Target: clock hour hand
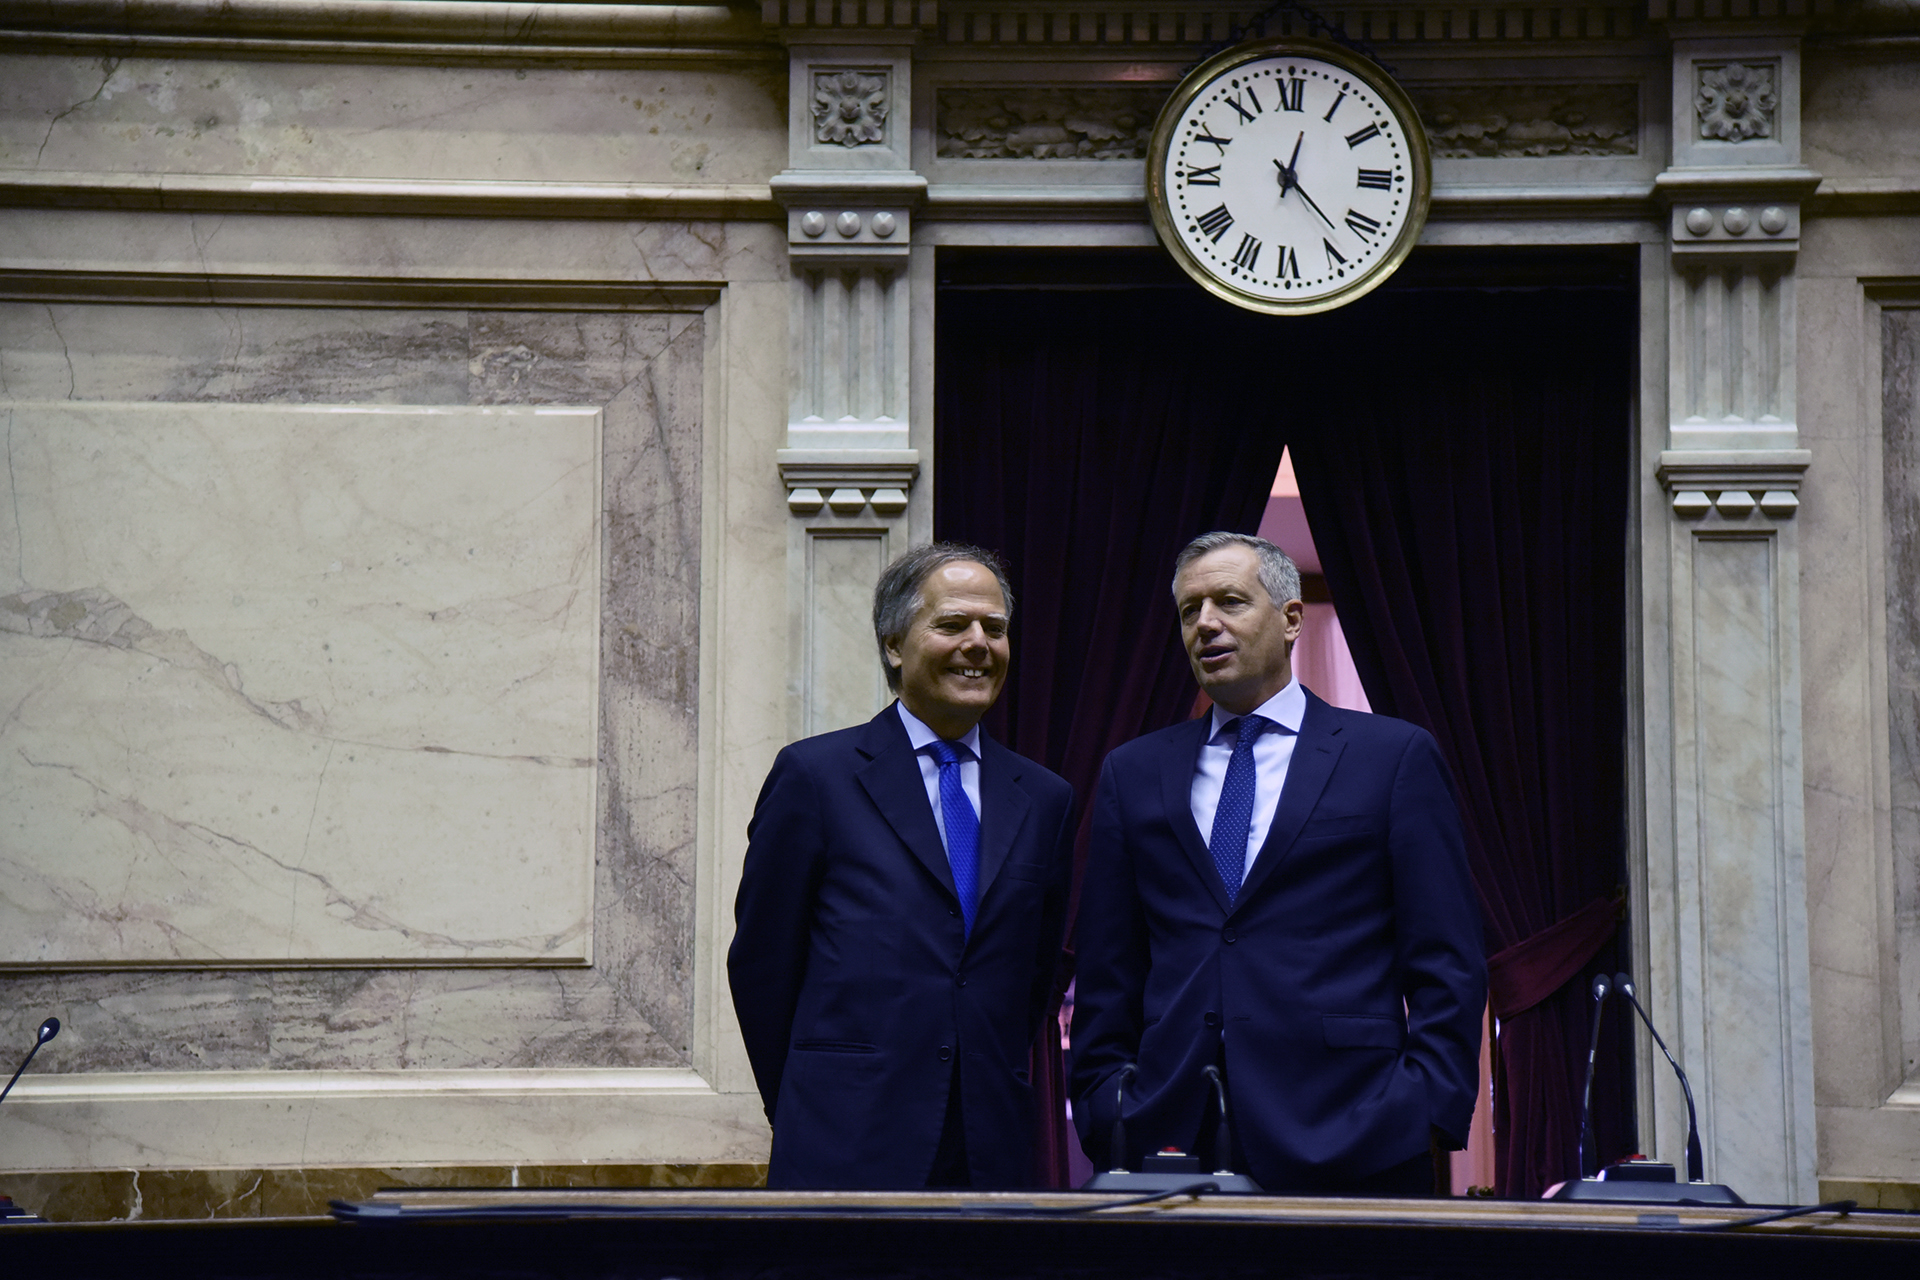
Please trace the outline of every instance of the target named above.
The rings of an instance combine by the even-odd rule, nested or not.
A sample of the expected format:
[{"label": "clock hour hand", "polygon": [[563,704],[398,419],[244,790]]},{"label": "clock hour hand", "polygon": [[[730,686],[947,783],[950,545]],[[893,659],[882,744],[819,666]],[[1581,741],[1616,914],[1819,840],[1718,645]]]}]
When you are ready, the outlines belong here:
[{"label": "clock hour hand", "polygon": [[1294,188],[1297,183],[1297,160],[1304,138],[1304,131],[1302,131],[1296,141],[1295,146],[1288,162],[1283,166],[1276,158],[1273,162],[1278,170],[1281,183],[1281,198],[1283,199],[1289,190]]}]

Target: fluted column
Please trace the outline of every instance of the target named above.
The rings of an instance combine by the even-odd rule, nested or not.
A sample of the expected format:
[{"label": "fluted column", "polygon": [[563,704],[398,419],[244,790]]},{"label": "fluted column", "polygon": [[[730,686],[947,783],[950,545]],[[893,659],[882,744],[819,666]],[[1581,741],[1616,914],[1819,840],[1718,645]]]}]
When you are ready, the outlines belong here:
[{"label": "fluted column", "polygon": [[[1670,208],[1668,447],[1658,458],[1670,550],[1671,845],[1654,841],[1647,886],[1649,954],[1641,965],[1653,1012],[1694,1082],[1709,1179],[1729,1184],[1752,1202],[1805,1202],[1816,1198],[1800,710],[1798,488],[1812,456],[1800,447],[1796,422],[1794,273],[1802,202],[1819,180],[1799,165],[1798,39],[1775,35],[1734,39],[1676,39],[1673,53],[1674,161],[1657,183]],[[1685,1108],[1663,1061],[1651,1071],[1653,1128],[1660,1156],[1684,1168]]]},{"label": "fluted column", "polygon": [[870,632],[871,589],[882,567],[908,544],[916,513],[927,524],[927,498],[914,492],[924,461],[908,440],[911,387],[909,257],[915,208],[923,201],[927,182],[910,167],[912,43],[919,35],[920,10],[913,6],[879,6],[869,22],[857,20],[828,28],[790,27],[790,168],[775,177],[772,189],[787,211],[790,260],[790,404],[786,443],[777,460],[789,507],[789,732],[797,738],[870,718],[888,697]]}]

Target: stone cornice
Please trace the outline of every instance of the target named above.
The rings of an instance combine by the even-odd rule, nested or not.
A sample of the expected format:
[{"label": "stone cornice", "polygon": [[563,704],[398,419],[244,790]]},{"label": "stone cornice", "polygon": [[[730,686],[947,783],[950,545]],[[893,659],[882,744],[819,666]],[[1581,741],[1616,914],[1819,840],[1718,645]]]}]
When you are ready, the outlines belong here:
[{"label": "stone cornice", "polygon": [[485,0],[12,0],[0,10],[0,50],[303,57],[600,62],[773,60],[785,55],[749,6],[720,4],[489,2]]},{"label": "stone cornice", "polygon": [[662,184],[295,177],[229,175],[0,171],[0,207],[31,207],[287,213],[387,213],[417,215],[564,218],[678,218],[778,220],[782,210],[765,184],[678,186]]}]

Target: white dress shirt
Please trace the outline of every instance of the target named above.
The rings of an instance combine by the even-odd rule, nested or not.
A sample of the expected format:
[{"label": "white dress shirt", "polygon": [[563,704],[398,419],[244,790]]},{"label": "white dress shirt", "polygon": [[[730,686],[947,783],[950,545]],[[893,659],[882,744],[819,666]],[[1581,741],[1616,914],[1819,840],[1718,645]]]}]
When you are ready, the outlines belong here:
[{"label": "white dress shirt", "polygon": [[[1272,825],[1306,707],[1306,694],[1296,678],[1254,711],[1281,726],[1263,733],[1256,741],[1253,750],[1256,778],[1254,801],[1248,837],[1244,875],[1249,873]],[[1223,726],[1239,718],[1216,705],[1211,710],[1211,735],[1201,750],[1190,790],[1190,807],[1203,842],[1210,843],[1215,814],[1237,738],[1237,732],[1223,734]]]},{"label": "white dress shirt", "polygon": [[[927,748],[940,737],[907,709],[903,702],[896,701],[896,705],[916,755],[935,821],[944,847],[947,840],[944,821],[944,811],[939,788],[940,762]],[[959,763],[962,787],[974,809],[977,818],[983,816],[980,792],[980,731],[977,723],[957,742],[967,748],[973,755]],[[1219,787],[1216,783],[1215,789],[1216,803]]]}]

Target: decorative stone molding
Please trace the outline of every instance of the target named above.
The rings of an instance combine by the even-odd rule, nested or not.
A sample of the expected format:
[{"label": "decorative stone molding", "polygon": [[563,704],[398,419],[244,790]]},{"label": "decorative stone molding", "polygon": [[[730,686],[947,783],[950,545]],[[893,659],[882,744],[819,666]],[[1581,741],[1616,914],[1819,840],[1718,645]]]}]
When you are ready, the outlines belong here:
[{"label": "decorative stone molding", "polygon": [[937,0],[760,0],[761,20],[769,26],[809,29],[816,35],[822,31],[835,35],[866,30],[885,32],[909,32],[936,24],[939,7]]},{"label": "decorative stone molding", "polygon": [[825,508],[840,516],[858,516],[870,505],[874,514],[889,519],[900,516],[907,508],[907,494],[919,472],[919,452],[909,449],[866,450],[789,448],[779,451],[779,469],[788,493],[788,507],[795,516],[813,516]]},{"label": "decorative stone molding", "polygon": [[936,96],[935,138],[937,154],[944,159],[1052,159],[1137,160],[1145,157],[1157,113],[1170,92],[1164,85],[1018,88],[952,87],[940,89]]},{"label": "decorative stone molding", "polygon": [[0,6],[0,42],[10,47],[166,54],[255,53],[279,41],[297,47],[300,57],[357,56],[371,52],[442,59],[510,55],[519,60],[542,61],[759,61],[781,57],[777,41],[751,11],[728,6],[645,3],[543,3],[533,6],[505,6],[485,0],[384,0],[341,4],[338,0],[140,0],[39,0]]},{"label": "decorative stone molding", "polygon": [[1413,87],[1409,91],[1427,126],[1434,155],[1441,157],[1512,157],[1566,155],[1624,156],[1637,154],[1640,128],[1639,87],[1635,84],[1522,85],[1493,83],[1472,87]]},{"label": "decorative stone molding", "polygon": [[[1220,4],[1186,5],[1108,0],[1043,8],[1010,0],[940,0],[938,20],[939,33],[948,44],[1027,46],[1047,44],[1091,47],[1147,44],[1205,46],[1227,41],[1269,5],[1258,0],[1229,0]],[[1464,7],[1406,3],[1398,6],[1322,3],[1311,6],[1338,29],[1373,43],[1500,41],[1563,39],[1632,39],[1645,31],[1645,5],[1641,0],[1616,0],[1579,6],[1547,7],[1515,0]],[[1296,15],[1283,10],[1268,19],[1268,35],[1306,35],[1305,25]]]},{"label": "decorative stone molding", "polygon": [[852,147],[878,145],[884,142],[889,103],[888,75],[885,70],[829,69],[814,71],[812,108],[815,142]]},{"label": "decorative stone molding", "polygon": [[1731,62],[1718,65],[1695,63],[1697,86],[1694,99],[1700,137],[1737,143],[1774,136],[1774,114],[1779,104],[1776,91],[1778,64],[1769,62],[1752,63]]},{"label": "decorative stone molding", "polygon": [[1661,454],[1656,476],[1670,495],[1674,514],[1684,519],[1697,519],[1712,511],[1729,520],[1743,520],[1757,510],[1776,522],[1794,517],[1800,504],[1796,493],[1811,459],[1811,451],[1796,449],[1774,450],[1667,450]]}]

